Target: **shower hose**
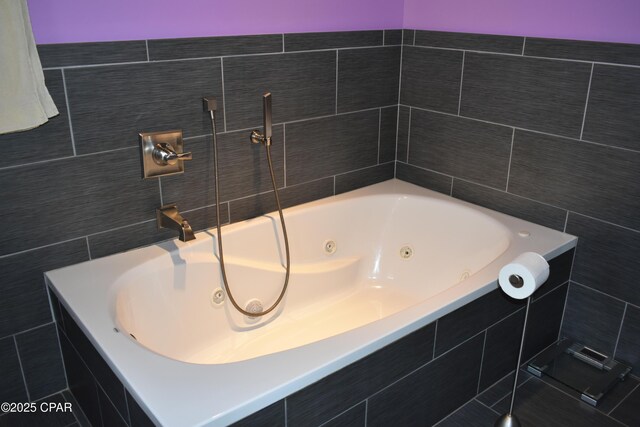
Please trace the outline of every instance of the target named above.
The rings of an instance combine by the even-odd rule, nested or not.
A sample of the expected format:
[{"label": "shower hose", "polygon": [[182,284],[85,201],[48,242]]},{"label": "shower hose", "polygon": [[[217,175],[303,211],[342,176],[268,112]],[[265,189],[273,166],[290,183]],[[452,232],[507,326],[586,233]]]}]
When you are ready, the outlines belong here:
[{"label": "shower hose", "polygon": [[264,144],[266,149],[266,154],[276,203],[278,210],[284,238],[286,258],[286,273],[283,286],[277,300],[268,308],[262,311],[254,312],[248,311],[240,306],[235,299],[231,291],[226,273],[223,250],[222,235],[220,220],[219,184],[218,167],[218,157],[215,114],[215,110],[210,110],[214,153],[215,200],[216,206],[217,235],[219,258],[222,278],[225,290],[234,308],[244,315],[255,318],[263,316],[274,310],[282,300],[287,290],[290,274],[290,255],[288,237],[284,218],[279,198],[271,157],[270,148],[270,144]]}]

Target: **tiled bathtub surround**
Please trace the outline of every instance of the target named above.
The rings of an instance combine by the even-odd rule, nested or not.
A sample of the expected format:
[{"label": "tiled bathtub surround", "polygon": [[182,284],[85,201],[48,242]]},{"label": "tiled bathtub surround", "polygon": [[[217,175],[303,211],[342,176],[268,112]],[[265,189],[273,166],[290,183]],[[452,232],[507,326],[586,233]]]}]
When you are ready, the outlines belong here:
[{"label": "tiled bathtub surround", "polygon": [[[235,426],[297,426],[334,425],[357,426],[373,425],[413,425],[420,419],[420,425],[431,425],[489,388],[511,371],[516,363],[524,317],[524,301],[513,300],[497,289],[488,294],[352,364],[238,422]],[[116,425],[143,426],[151,424],[129,392],[112,372],[66,310],[52,293],[52,300],[58,324],[70,387],[93,425]],[[567,292],[569,275],[574,254],[572,249],[550,261],[550,278],[543,288],[536,292],[530,311],[524,357],[530,357],[557,340]]]},{"label": "tiled bathtub surround", "polygon": [[[175,233],[155,229],[155,208],[174,201],[196,230],[215,226],[210,118],[202,111],[201,96],[215,95],[219,101],[217,119],[220,148],[222,223],[239,221],[274,209],[264,147],[249,144],[249,130],[262,126],[261,93],[273,92],[274,114],[273,160],[283,205],[292,206],[394,177],[401,30],[356,32],[251,36],[52,45],[39,46],[47,83],[61,114],[34,131],[0,136],[4,154],[0,163],[0,218],[7,224],[0,245],[0,268],[3,277],[0,288],[0,361],[7,374],[0,376],[1,401],[37,400],[67,387],[62,359],[42,272],[175,237]],[[195,153],[184,175],[142,181],[141,176],[137,132],[183,129],[186,149]],[[372,92],[372,85],[384,85],[383,90]]]},{"label": "tiled bathtub surround", "polygon": [[637,279],[640,275],[640,126],[640,45],[635,45],[405,30],[402,62],[396,176],[459,198],[579,236],[562,333],[632,364],[636,371],[640,370],[639,332],[640,290]]},{"label": "tiled bathtub surround", "polygon": [[[640,299],[638,254],[640,250],[640,127],[640,46],[603,43],[407,30],[389,30],[50,45],[39,46],[49,88],[61,114],[37,130],[0,136],[5,155],[0,159],[0,216],[7,225],[0,246],[0,293],[0,361],[7,370],[0,380],[3,401],[39,400],[66,388],[62,352],[78,369],[67,369],[67,379],[90,412],[103,406],[103,419],[136,422],[144,417],[122,385],[96,361],[81,363],[68,325],[56,332],[41,272],[176,237],[172,231],[156,231],[153,210],[162,204],[175,201],[197,230],[215,225],[211,138],[207,116],[201,112],[199,97],[213,94],[220,100],[218,118],[223,222],[239,221],[274,209],[263,150],[247,143],[248,130],[261,125],[261,92],[271,90],[274,96],[274,161],[283,204],[290,206],[378,182],[395,176],[474,203],[580,236],[570,283],[540,296],[534,321],[549,323],[531,349],[554,340],[561,321],[564,333],[606,350],[640,369]],[[463,329],[443,318],[431,333],[435,352],[416,362],[416,375],[429,375],[458,350],[491,351],[520,324],[522,311],[506,311],[492,323],[472,316]],[[188,149],[195,153],[184,175],[144,181],[140,177],[136,132],[183,128]],[[405,393],[421,381],[381,378],[385,384],[368,395],[359,391],[338,413],[318,408],[318,420],[342,414],[333,422],[351,425],[376,411],[385,411],[386,389]],[[485,357],[468,379],[481,390],[497,380],[515,361]],[[305,411],[303,392],[287,399],[288,417]],[[284,416],[284,400],[260,414]],[[448,321],[461,336],[443,332]]]}]

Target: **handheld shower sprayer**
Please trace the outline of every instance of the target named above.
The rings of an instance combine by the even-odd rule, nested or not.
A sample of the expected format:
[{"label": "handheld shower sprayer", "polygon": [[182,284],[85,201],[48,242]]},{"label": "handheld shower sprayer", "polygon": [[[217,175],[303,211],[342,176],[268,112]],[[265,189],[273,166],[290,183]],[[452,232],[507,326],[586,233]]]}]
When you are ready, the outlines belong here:
[{"label": "handheld shower sprayer", "polygon": [[218,251],[222,280],[229,299],[235,309],[251,319],[263,316],[271,312],[277,307],[284,297],[288,286],[291,268],[289,245],[285,221],[280,202],[270,151],[272,139],[272,114],[271,93],[264,93],[263,98],[263,118],[264,134],[256,130],[251,132],[250,138],[253,143],[261,143],[265,146],[271,181],[280,219],[285,249],[285,275],[284,282],[279,295],[275,302],[269,308],[263,309],[261,305],[255,306],[251,301],[245,308],[241,307],[235,299],[230,288],[225,267],[222,238],[219,192],[218,157],[215,115],[217,104],[215,97],[203,97],[203,109],[209,112],[211,120],[214,155],[214,162],[216,213]]},{"label": "handheld shower sprayer", "polygon": [[271,94],[272,93],[268,92],[263,95],[263,128],[265,132],[261,133],[257,130],[252,130],[250,138],[251,138],[251,142],[255,144],[260,143],[270,146],[272,142],[272,105]]}]

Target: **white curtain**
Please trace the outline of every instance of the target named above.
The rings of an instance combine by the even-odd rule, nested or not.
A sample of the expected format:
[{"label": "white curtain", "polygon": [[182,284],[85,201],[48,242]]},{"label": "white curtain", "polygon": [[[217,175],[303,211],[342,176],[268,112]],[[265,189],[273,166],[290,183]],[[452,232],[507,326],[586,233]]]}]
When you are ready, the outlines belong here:
[{"label": "white curtain", "polygon": [[58,111],[45,85],[43,72],[37,51],[32,31],[26,0],[0,0],[0,134],[31,129],[43,124],[51,117],[57,115]]}]

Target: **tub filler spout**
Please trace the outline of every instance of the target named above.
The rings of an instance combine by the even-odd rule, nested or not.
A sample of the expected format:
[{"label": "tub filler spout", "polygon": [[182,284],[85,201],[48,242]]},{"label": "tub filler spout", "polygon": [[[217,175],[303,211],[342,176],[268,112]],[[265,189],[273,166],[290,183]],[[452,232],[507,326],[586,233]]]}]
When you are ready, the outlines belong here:
[{"label": "tub filler spout", "polygon": [[159,229],[163,228],[167,228],[175,230],[179,232],[179,239],[184,242],[196,239],[195,238],[193,231],[187,220],[182,217],[177,208],[177,204],[168,204],[156,209],[156,213],[157,225]]}]

